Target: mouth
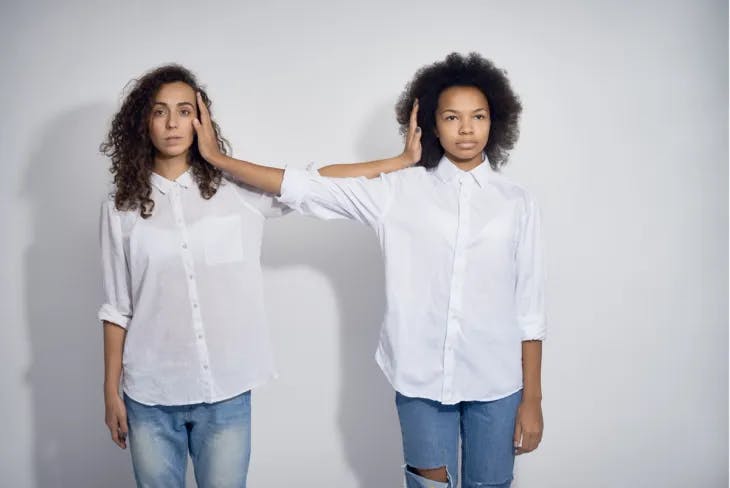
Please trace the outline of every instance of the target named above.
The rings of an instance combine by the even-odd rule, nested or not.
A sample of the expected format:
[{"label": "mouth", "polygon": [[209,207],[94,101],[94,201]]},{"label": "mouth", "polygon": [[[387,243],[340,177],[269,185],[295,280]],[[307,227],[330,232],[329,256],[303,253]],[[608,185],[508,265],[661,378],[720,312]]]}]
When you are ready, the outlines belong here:
[{"label": "mouth", "polygon": [[478,143],[474,141],[463,141],[461,142],[457,142],[456,145],[458,148],[466,150],[472,149],[478,146]]},{"label": "mouth", "polygon": [[171,136],[164,138],[165,142],[173,144],[179,142],[183,140],[183,137],[179,136]]}]

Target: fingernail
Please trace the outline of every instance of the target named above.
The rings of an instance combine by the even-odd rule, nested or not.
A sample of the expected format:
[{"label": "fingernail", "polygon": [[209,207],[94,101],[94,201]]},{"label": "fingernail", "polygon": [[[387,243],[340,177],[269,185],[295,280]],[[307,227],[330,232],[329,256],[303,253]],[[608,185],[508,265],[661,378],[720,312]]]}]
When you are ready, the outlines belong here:
[{"label": "fingernail", "polygon": [[416,128],[416,133],[420,133],[421,132],[421,128],[419,127]]}]

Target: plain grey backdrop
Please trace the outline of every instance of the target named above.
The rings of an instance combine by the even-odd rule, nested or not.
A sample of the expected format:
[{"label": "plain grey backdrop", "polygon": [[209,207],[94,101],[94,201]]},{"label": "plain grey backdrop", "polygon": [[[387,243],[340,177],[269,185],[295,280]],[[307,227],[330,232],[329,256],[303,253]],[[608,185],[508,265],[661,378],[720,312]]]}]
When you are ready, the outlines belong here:
[{"label": "plain grey backdrop", "polygon": [[[108,162],[97,150],[128,80],[164,62],[179,62],[194,70],[210,91],[215,116],[239,157],[282,166],[365,160],[395,155],[402,149],[392,106],[415,70],[452,52],[478,51],[506,69],[525,106],[521,138],[505,172],[528,187],[542,205],[548,257],[549,336],[544,349],[544,441],[537,452],[517,459],[516,488],[722,487],[728,484],[728,5],[719,0],[608,1],[312,2],[56,2],[48,1],[3,2],[0,11],[1,95],[0,260],[0,383],[3,440],[0,444],[0,485],[16,487],[125,487],[134,484],[129,456],[112,443],[103,421],[101,328],[95,317],[101,298],[97,227],[99,204],[109,189]],[[267,223],[263,254],[267,307],[281,377],[253,393],[253,454],[249,479],[251,487],[399,487],[402,459],[392,391],[372,360],[384,307],[382,263],[375,238],[366,228],[347,222],[320,222],[295,215]]]}]

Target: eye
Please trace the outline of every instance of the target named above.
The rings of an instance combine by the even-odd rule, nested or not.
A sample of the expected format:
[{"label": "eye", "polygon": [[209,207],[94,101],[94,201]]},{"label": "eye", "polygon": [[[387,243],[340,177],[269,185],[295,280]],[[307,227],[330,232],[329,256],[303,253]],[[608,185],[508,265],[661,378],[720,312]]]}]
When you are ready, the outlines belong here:
[{"label": "eye", "polygon": [[447,115],[444,120],[451,121],[457,120],[457,117],[454,115]]},{"label": "eye", "polygon": [[483,120],[487,117],[483,114],[479,114],[475,115],[475,117],[477,120]]},{"label": "eye", "polygon": [[181,114],[185,116],[189,116],[191,114],[191,110],[186,108],[180,111]]},{"label": "eye", "polygon": [[157,108],[159,109],[153,109],[153,115],[158,117],[161,116],[165,115],[165,110]]}]

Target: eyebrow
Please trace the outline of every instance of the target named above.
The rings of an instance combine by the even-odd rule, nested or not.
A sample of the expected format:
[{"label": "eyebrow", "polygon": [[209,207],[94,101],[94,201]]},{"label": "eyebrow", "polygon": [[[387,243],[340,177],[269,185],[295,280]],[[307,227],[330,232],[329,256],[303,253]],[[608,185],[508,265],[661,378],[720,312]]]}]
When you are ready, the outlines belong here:
[{"label": "eyebrow", "polygon": [[[194,107],[194,104],[190,102],[179,102],[175,105],[177,106],[190,105],[188,106]],[[168,107],[168,104],[164,102],[159,101],[155,101],[154,104],[155,105],[162,105],[166,107]]]},{"label": "eyebrow", "polygon": [[[449,112],[460,113],[458,110],[449,108],[448,108],[441,110],[441,113],[445,112]],[[488,108],[484,107],[480,108],[479,108],[472,111],[472,113],[475,113],[480,111],[484,111],[488,112],[489,111]]]}]

